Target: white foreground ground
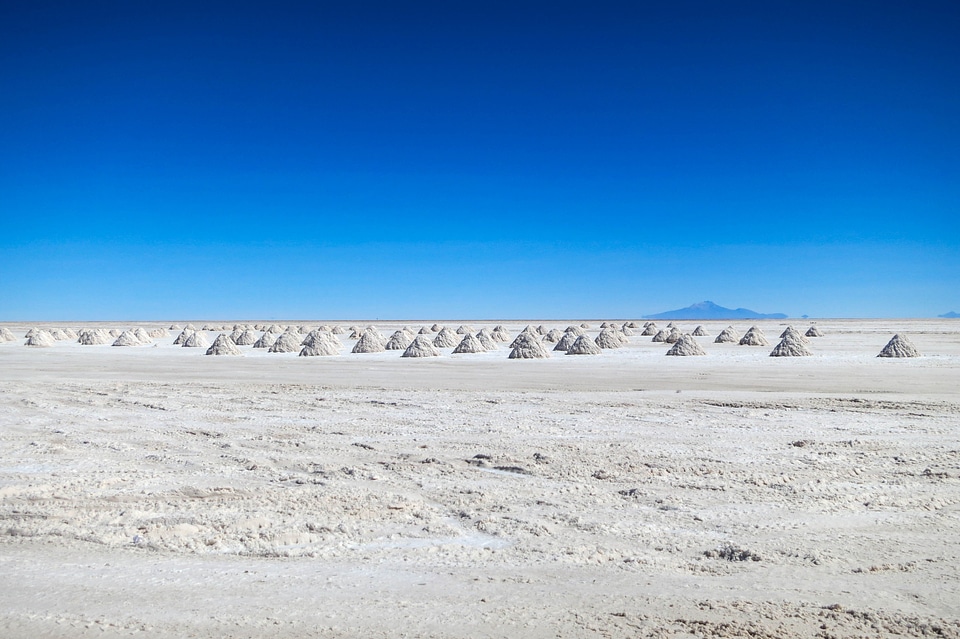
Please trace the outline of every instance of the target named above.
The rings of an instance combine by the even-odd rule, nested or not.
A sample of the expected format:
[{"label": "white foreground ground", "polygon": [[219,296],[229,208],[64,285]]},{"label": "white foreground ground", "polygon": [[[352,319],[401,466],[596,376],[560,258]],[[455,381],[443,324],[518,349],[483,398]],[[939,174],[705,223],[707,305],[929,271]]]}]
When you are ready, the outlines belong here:
[{"label": "white foreground ground", "polygon": [[[148,346],[126,348],[59,343],[47,349],[0,343],[0,633],[1,637],[691,637],[698,636],[807,637],[960,636],[960,321],[954,320],[819,321],[824,337],[811,339],[812,358],[768,358],[786,322],[761,322],[771,346],[713,345],[713,337],[730,322],[706,322],[705,357],[665,358],[666,346],[635,335],[627,347],[594,356],[555,355],[547,360],[508,361],[507,351],[410,361],[395,352],[367,355],[345,354],[308,358],[243,349],[245,357],[205,357],[202,350],[171,346],[175,333]],[[896,331],[909,335],[924,357],[890,361],[874,357]],[[21,339],[28,326],[7,325]],[[397,326],[378,324],[386,336]],[[733,322],[741,334],[751,323]],[[570,322],[541,322],[562,329]]]}]

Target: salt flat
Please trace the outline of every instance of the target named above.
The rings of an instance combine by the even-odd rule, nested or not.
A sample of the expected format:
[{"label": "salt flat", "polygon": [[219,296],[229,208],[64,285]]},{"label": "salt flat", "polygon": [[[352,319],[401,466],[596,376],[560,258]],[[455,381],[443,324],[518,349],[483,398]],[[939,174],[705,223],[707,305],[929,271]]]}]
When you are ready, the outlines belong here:
[{"label": "salt flat", "polygon": [[[305,358],[242,347],[243,357],[210,357],[172,344],[175,333],[139,347],[0,344],[0,634],[5,637],[78,636],[472,637],[641,636],[960,636],[960,327],[955,320],[820,320],[823,337],[811,339],[811,358],[768,357],[787,321],[760,321],[771,343],[768,348],[711,343],[727,322],[705,322],[704,357],[664,357],[668,346],[634,334],[626,347],[587,357],[557,354],[546,360],[507,360],[508,350],[413,360],[386,353]],[[891,335],[907,334],[924,356],[892,360],[875,357]],[[400,325],[374,322],[386,335]],[[569,321],[536,321],[562,330]],[[19,338],[30,327],[6,324]],[[524,324],[507,324],[514,336]],[[698,322],[676,322],[688,331]]]}]

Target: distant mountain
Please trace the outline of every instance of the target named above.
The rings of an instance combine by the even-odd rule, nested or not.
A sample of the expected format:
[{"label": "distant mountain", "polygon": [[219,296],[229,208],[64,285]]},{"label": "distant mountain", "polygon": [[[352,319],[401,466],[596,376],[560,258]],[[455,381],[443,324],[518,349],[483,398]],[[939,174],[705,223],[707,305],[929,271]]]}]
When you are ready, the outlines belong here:
[{"label": "distant mountain", "polygon": [[960,313],[954,312],[956,311],[952,311],[944,314],[938,315],[939,318],[960,318]]},{"label": "distant mountain", "polygon": [[710,301],[704,301],[685,308],[646,316],[649,319],[684,319],[711,320],[734,319],[781,319],[788,318],[786,314],[779,313],[769,314],[763,314],[744,308],[730,309],[722,307]]}]

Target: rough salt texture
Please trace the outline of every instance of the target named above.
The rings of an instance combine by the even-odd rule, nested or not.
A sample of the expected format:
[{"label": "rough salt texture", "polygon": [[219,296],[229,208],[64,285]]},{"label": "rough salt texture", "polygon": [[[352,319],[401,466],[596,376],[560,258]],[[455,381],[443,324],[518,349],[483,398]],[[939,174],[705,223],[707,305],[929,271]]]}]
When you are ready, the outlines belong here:
[{"label": "rough salt texture", "polygon": [[493,334],[488,329],[484,328],[477,332],[476,336],[486,351],[495,351],[499,348]]},{"label": "rough salt texture", "polygon": [[694,337],[688,334],[684,334],[679,337],[665,355],[672,356],[703,356],[707,354]]},{"label": "rough salt texture", "polygon": [[300,352],[302,339],[301,341],[300,335],[294,332],[286,331],[280,334],[269,348],[269,353],[279,353]]},{"label": "rough salt texture", "polygon": [[906,337],[896,333],[877,356],[887,358],[909,358],[920,357],[920,353],[910,340]]},{"label": "rough salt texture", "polygon": [[744,335],[739,342],[739,345],[754,346],[767,346],[769,343],[761,332],[756,330],[750,329]]},{"label": "rough salt texture", "polygon": [[450,329],[445,327],[438,332],[433,341],[433,345],[439,348],[454,348],[460,341],[459,335]]},{"label": "rough salt texture", "polygon": [[607,328],[601,330],[595,340],[596,345],[602,349],[616,349],[622,347],[624,343],[622,333],[615,329]]},{"label": "rough salt texture", "polygon": [[123,347],[137,346],[143,344],[142,340],[132,331],[125,331],[120,334],[112,344],[112,346]]},{"label": "rough salt texture", "polygon": [[813,354],[802,340],[801,342],[794,334],[788,334],[773,349],[770,354],[771,357],[787,357],[810,356]]},{"label": "rough salt texture", "polygon": [[204,354],[209,355],[226,355],[239,356],[243,354],[230,337],[222,333],[221,332]]},{"label": "rough salt texture", "polygon": [[317,356],[333,356],[339,354],[339,348],[328,341],[317,339],[303,346],[299,354],[300,357]]},{"label": "rough salt texture", "polygon": [[380,336],[376,331],[370,330],[365,330],[353,348],[351,352],[355,354],[385,352],[385,345]]},{"label": "rough salt texture", "polygon": [[[488,638],[493,637],[750,637],[765,638],[960,637],[959,403],[960,337],[953,320],[831,321],[829,334],[816,342],[815,356],[773,361],[766,350],[716,345],[706,357],[662,357],[665,347],[641,339],[597,357],[559,357],[533,362],[507,362],[506,353],[403,361],[397,352],[316,360],[245,350],[245,357],[203,357],[203,351],[162,344],[136,350],[61,342],[48,349],[23,348],[21,341],[0,344],[0,546],[4,588],[0,588],[0,637],[37,637],[376,637]],[[894,361],[874,357],[893,332],[908,333],[926,357]],[[782,332],[780,321],[757,321],[770,335]],[[704,321],[712,336],[727,324]]]},{"label": "rough salt texture", "polygon": [[439,357],[441,354],[437,347],[426,336],[418,335],[404,351],[400,357],[407,358]]},{"label": "rough salt texture", "polygon": [[735,343],[739,342],[740,338],[739,334],[731,325],[722,330],[714,341],[716,343]]},{"label": "rough salt texture", "polygon": [[538,359],[549,358],[549,353],[535,333],[525,331],[520,333],[513,343],[513,347],[508,357],[510,359]]},{"label": "rough salt texture", "polygon": [[568,330],[563,335],[559,341],[558,341],[553,349],[555,351],[559,351],[566,352],[584,333],[575,333]]},{"label": "rough salt texture", "polygon": [[56,340],[50,333],[45,330],[37,330],[29,333],[25,343],[26,346],[37,347],[51,347],[56,344]]},{"label": "rough salt texture", "polygon": [[453,354],[465,354],[485,352],[487,350],[477,337],[467,333],[460,342],[453,350]]},{"label": "rough salt texture", "polygon": [[402,330],[398,330],[393,333],[385,345],[385,350],[404,350],[412,343],[413,339],[408,333]]},{"label": "rough salt texture", "polygon": [[206,348],[210,345],[203,333],[199,331],[196,331],[189,334],[186,339],[182,342],[181,346],[191,348]]},{"label": "rough salt texture", "polygon": [[566,351],[567,355],[596,355],[601,353],[602,351],[601,347],[587,335],[581,335],[575,339],[575,340]]}]

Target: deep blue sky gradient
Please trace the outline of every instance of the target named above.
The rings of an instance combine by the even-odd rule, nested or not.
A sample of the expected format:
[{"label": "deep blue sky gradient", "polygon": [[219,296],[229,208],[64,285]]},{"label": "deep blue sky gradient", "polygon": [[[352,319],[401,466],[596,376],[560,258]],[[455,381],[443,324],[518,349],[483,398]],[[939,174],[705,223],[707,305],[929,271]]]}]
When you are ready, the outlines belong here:
[{"label": "deep blue sky gradient", "polygon": [[956,3],[779,2],[177,3],[176,2],[0,3],[0,320],[31,319],[278,317],[635,317],[710,299],[725,306],[820,316],[928,316],[960,308],[960,9]]}]

